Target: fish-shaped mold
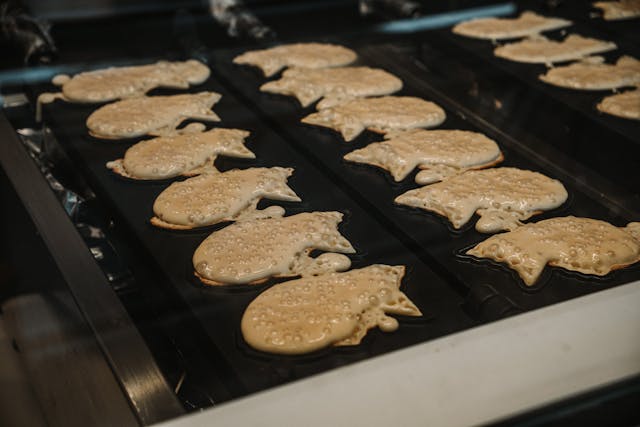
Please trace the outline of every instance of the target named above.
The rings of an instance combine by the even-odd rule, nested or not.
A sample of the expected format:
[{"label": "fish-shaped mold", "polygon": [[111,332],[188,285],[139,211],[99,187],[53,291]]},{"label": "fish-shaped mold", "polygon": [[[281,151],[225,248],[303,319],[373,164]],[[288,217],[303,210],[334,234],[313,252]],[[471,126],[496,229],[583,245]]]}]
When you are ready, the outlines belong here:
[{"label": "fish-shaped mold", "polygon": [[266,77],[270,77],[285,68],[292,67],[311,69],[328,68],[348,65],[357,59],[357,54],[352,50],[340,45],[320,43],[297,43],[295,44],[287,44],[265,49],[250,51],[242,54],[234,58],[233,62],[237,64],[250,65],[255,66],[261,69]]},{"label": "fish-shaped mold", "polygon": [[448,176],[459,174],[470,169],[479,169],[489,167],[499,163],[503,160],[503,156],[497,144],[482,134],[474,132],[457,130],[414,130],[398,133],[393,132],[384,136],[387,140],[371,144],[361,149],[355,150],[345,155],[344,159],[352,162],[368,164],[384,169],[390,172],[396,182],[404,179],[416,168],[422,169],[416,176],[416,182],[420,184],[429,184],[440,180]]},{"label": "fish-shaped mold", "polygon": [[323,98],[317,105],[318,109],[328,108],[356,98],[388,95],[398,91],[402,88],[402,80],[383,70],[366,67],[343,67],[339,68],[311,69],[292,68],[287,69],[279,80],[271,81],[262,85],[260,90],[264,92],[292,96],[296,97],[302,106],[306,107]]},{"label": "fish-shaped mold", "polygon": [[640,261],[640,222],[629,223],[626,228],[619,228],[604,221],[593,219],[569,216],[549,219],[527,224],[512,231],[492,236],[468,251],[467,254],[480,258],[487,258],[504,264],[517,272],[527,286],[533,286],[547,265],[591,275],[604,276],[616,269],[622,268]]},{"label": "fish-shaped mold", "polygon": [[283,277],[317,275],[332,271],[342,271],[350,268],[350,259],[345,255],[329,252],[313,258],[308,255],[314,250],[354,253],[353,247],[340,233],[337,228],[343,217],[341,212],[310,212],[279,218],[259,219],[234,223],[212,234],[202,242],[193,255],[193,263],[196,275],[204,284],[217,285],[257,284],[271,277]]},{"label": "fish-shaped mold", "polygon": [[220,94],[213,92],[201,92],[194,94],[185,94],[169,96],[157,96],[132,98],[119,101],[103,106],[89,116],[86,123],[91,135],[98,138],[111,139],[117,139],[132,138],[147,135],[165,136],[175,134],[178,126],[184,121],[188,119],[207,121],[220,121],[220,119],[211,109],[221,98]]},{"label": "fish-shaped mold", "polygon": [[494,54],[499,57],[509,60],[518,62],[529,63],[552,64],[558,62],[562,62],[581,59],[593,54],[601,53],[617,49],[617,45],[615,43],[597,39],[584,37],[575,34],[571,34],[561,41],[552,40],[540,35],[516,42],[506,44],[498,47],[494,50]]},{"label": "fish-shaped mold", "polygon": [[331,273],[315,277],[306,277],[275,285],[262,293],[249,304],[242,318],[241,328],[244,339],[252,347],[263,352],[294,355],[307,353],[331,346],[358,345],[370,329],[377,327],[386,332],[395,331],[399,326],[398,320],[387,315],[422,316],[421,312],[399,288],[405,271],[404,266],[392,266],[378,264],[346,272]]},{"label": "fish-shaped mold", "polygon": [[441,182],[409,191],[394,199],[397,204],[420,208],[446,217],[457,230],[470,220],[475,212],[481,217],[476,224],[476,229],[481,232],[492,233],[504,230],[512,230],[522,225],[521,221],[528,219],[532,216],[558,207],[566,201],[568,194],[563,184],[540,173],[514,168],[505,167],[499,168],[470,171],[446,179]]},{"label": "fish-shaped mold", "polygon": [[182,89],[186,89],[193,85],[201,84],[209,78],[210,72],[209,67],[196,60],[175,62],[161,61],[152,64],[136,66],[115,67],[79,73],[68,79],[54,78],[54,82],[62,80],[61,91],[65,100],[77,103],[91,103],[106,102],[126,98],[142,96],[152,89],[160,87]]},{"label": "fish-shaped mold", "polygon": [[564,66],[555,67],[550,69],[543,75],[539,76],[540,80],[556,86],[580,90],[606,90],[619,88],[627,86],[635,86],[640,85],[640,61],[630,56],[621,56],[615,64],[606,64],[603,57],[597,56],[595,57],[589,57],[577,62]]},{"label": "fish-shaped mold", "polygon": [[554,17],[546,17],[535,13],[531,11],[523,11],[520,16],[513,18],[492,17],[486,18],[478,18],[463,22],[454,26],[452,30],[454,33],[468,37],[492,40],[497,40],[517,38],[531,36],[538,34],[541,32],[555,30],[572,25],[571,21],[566,20]]},{"label": "fish-shaped mold", "polygon": [[447,118],[444,110],[434,103],[415,97],[385,96],[377,98],[361,98],[346,102],[330,108],[325,108],[302,119],[303,123],[326,127],[340,132],[346,141],[352,141],[366,129],[380,133],[386,133],[390,131],[400,131],[418,128],[428,128],[440,125]]},{"label": "fish-shaped mold", "polygon": [[224,156],[240,158],[255,158],[255,154],[245,147],[244,142],[249,135],[248,131],[236,129],[215,128],[209,131],[198,133],[190,133],[158,138],[142,141],[130,147],[126,152],[124,158],[107,163],[107,167],[120,175],[133,179],[148,180],[168,179],[178,176],[192,176],[207,172],[215,172],[214,161],[219,156]]},{"label": "fish-shaped mold", "polygon": [[154,216],[150,223],[163,228],[176,229],[189,229],[216,224],[221,222],[280,217],[284,216],[284,209],[279,206],[271,206],[261,210],[256,209],[258,202],[263,198],[280,201],[297,202],[302,201],[287,184],[287,180],[293,172],[292,168],[273,167],[262,168],[237,169],[221,173],[209,173],[172,184],[157,197],[153,206]]}]

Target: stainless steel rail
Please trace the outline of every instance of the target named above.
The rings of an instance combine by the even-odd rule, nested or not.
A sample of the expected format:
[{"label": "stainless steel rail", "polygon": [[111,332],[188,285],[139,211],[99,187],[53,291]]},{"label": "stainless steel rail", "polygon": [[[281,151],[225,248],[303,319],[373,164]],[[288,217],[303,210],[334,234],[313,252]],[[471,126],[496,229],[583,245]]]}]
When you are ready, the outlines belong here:
[{"label": "stainless steel rail", "polygon": [[143,426],[181,415],[184,410],[162,375],[142,337],[92,256],[89,250],[35,164],[24,149],[4,113],[0,111],[0,163],[41,235],[66,282],[70,292],[85,320],[93,332],[97,342],[130,404],[132,412]]}]

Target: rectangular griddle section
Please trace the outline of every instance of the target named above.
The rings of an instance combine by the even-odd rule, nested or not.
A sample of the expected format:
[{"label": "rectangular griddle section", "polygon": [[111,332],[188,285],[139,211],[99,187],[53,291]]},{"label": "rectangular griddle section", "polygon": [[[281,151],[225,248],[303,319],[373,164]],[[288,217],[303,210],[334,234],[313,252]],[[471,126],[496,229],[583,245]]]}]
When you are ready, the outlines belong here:
[{"label": "rectangular griddle section", "polygon": [[[371,331],[361,345],[351,348],[334,348],[306,356],[296,357],[282,357],[260,353],[248,347],[241,337],[240,320],[245,308],[260,292],[278,281],[272,280],[260,286],[229,289],[204,286],[194,279],[191,257],[198,244],[219,226],[200,231],[177,232],[158,229],[149,224],[154,199],[170,182],[135,182],[116,176],[105,167],[106,162],[122,157],[132,142],[102,141],[89,137],[84,122],[94,107],[57,102],[44,107],[45,120],[69,156],[83,173],[97,195],[109,207],[120,226],[128,232],[132,247],[142,252],[162,279],[158,280],[157,287],[181,300],[204,331],[220,359],[211,361],[211,369],[222,372],[231,399],[343,365],[466,329],[477,323],[461,307],[463,300],[459,289],[432,271],[403,240],[374,207],[385,199],[379,198],[364,202],[350,186],[343,189],[343,180],[320,162],[300,153],[299,147],[275,133],[212,78],[208,82],[190,91],[212,90],[223,94],[222,101],[213,108],[223,121],[215,126],[245,129],[252,132],[247,145],[258,157],[254,160],[217,159],[216,166],[221,170],[259,166],[284,166],[296,168],[290,184],[304,202],[284,204],[289,216],[298,212],[336,210],[346,213],[340,230],[353,244],[358,253],[352,257],[352,269],[378,263],[407,265],[407,271],[402,288],[425,314],[423,318],[401,319],[399,331],[387,335],[377,330]],[[169,94],[174,92],[157,90],[152,94]],[[218,402],[229,397],[213,396]]]},{"label": "rectangular griddle section", "polygon": [[[615,272],[604,278],[583,275],[556,268],[548,268],[535,286],[527,288],[514,272],[497,263],[473,260],[464,255],[465,250],[488,237],[475,231],[473,227],[477,217],[461,230],[455,231],[445,219],[435,214],[393,205],[395,197],[417,186],[413,181],[414,174],[396,184],[385,171],[374,167],[346,162],[341,158],[348,152],[383,138],[367,131],[349,144],[332,130],[300,124],[300,119],[314,111],[314,106],[303,109],[294,98],[259,92],[259,86],[266,81],[257,70],[232,64],[232,59],[240,51],[219,51],[214,54],[212,62],[220,77],[229,87],[310,161],[320,163],[330,177],[414,253],[456,289],[465,288],[467,310],[475,313],[485,320],[495,319],[515,312],[537,308],[628,282],[640,278],[640,268],[636,266]],[[605,164],[605,170],[594,171],[568,148],[555,146],[539,138],[533,130],[546,123],[529,121],[530,110],[519,111],[516,105],[507,105],[507,111],[497,113],[481,104],[475,109],[466,108],[464,103],[447,95],[447,88],[465,92],[465,77],[474,71],[459,65],[457,69],[441,68],[432,69],[419,62],[419,56],[411,56],[423,46],[430,49],[428,33],[427,42],[403,48],[395,46],[371,46],[358,49],[359,64],[382,68],[401,78],[405,85],[400,95],[417,96],[438,103],[447,111],[447,120],[438,129],[458,129],[482,132],[497,142],[506,156],[502,165],[537,171],[562,181],[569,193],[569,200],[560,208],[535,217],[533,221],[558,216],[572,215],[597,218],[622,226],[639,218],[637,193],[626,192],[601,177],[601,173],[618,180],[627,173],[638,172],[629,165],[637,165],[637,159]],[[633,145],[633,126],[604,125],[585,115],[574,116],[576,127],[597,128],[599,133],[582,135],[584,143],[602,153],[601,141],[606,141],[613,155],[624,158],[630,151],[618,151]],[[544,117],[553,123],[553,116],[572,113],[572,106],[556,102],[557,110],[544,110]],[[521,98],[532,86],[515,85],[511,96]],[[458,57],[446,51],[439,53],[441,58]],[[548,95],[534,91],[535,99],[546,99]],[[552,129],[547,132],[563,132],[562,128]],[[503,82],[506,91],[512,81]]]}]

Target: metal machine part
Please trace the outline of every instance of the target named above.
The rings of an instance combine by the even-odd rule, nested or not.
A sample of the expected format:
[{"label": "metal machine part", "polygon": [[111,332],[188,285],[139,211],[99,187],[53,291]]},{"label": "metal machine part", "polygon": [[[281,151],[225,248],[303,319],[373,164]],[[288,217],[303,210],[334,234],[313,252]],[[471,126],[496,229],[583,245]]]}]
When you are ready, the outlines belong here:
[{"label": "metal machine part", "polygon": [[22,62],[25,64],[33,64],[48,63],[55,59],[57,52],[57,48],[53,39],[50,34],[51,24],[47,21],[36,17],[30,14],[23,4],[19,1],[10,0],[2,3],[0,6],[0,37],[20,50],[22,55]]},{"label": "metal machine part", "polygon": [[275,35],[271,29],[263,24],[245,5],[242,0],[209,0],[210,10],[212,15],[218,23],[227,29],[227,34],[233,37],[247,36],[259,40],[271,37]]}]

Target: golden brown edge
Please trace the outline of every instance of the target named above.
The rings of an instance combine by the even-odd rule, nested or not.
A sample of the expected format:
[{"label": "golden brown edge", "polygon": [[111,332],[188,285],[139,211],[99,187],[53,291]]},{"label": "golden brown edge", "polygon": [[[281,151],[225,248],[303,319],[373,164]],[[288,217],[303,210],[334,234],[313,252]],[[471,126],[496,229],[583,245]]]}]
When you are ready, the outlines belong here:
[{"label": "golden brown edge", "polygon": [[169,223],[163,220],[156,216],[153,216],[150,220],[151,224],[159,228],[174,230],[190,230],[198,227],[187,225],[182,225]]},{"label": "golden brown edge", "polygon": [[[265,283],[269,278],[258,279],[254,281],[246,283],[240,284],[232,284],[219,282],[202,276],[196,271],[194,271],[194,276],[200,280],[203,284],[211,286],[234,286],[255,285],[259,285]],[[279,278],[294,277],[292,276],[281,275],[283,276],[270,276],[275,278]]]},{"label": "golden brown edge", "polygon": [[194,172],[195,169],[183,173],[174,177],[167,177],[155,179],[146,179],[138,178],[134,176],[127,173],[122,164],[124,158],[119,158],[107,163],[120,162],[119,166],[113,167],[105,166],[114,173],[120,176],[130,179],[140,181],[161,181],[175,178],[178,176],[190,177],[194,177],[203,174],[199,172]]}]

